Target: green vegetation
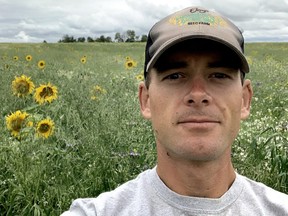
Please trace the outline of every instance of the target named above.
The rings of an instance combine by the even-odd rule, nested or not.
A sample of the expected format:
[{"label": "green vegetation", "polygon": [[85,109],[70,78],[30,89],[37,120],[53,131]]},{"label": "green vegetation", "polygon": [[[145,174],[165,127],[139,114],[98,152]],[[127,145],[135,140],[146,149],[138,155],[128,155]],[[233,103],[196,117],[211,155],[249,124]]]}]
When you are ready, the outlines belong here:
[{"label": "green vegetation", "polygon": [[[51,44],[0,44],[0,71],[1,75],[0,96],[1,109],[0,130],[0,215],[58,215],[68,209],[73,199],[81,197],[95,197],[101,192],[113,189],[122,183],[134,177],[142,171],[155,165],[156,159],[154,140],[149,122],[143,120],[140,114],[137,95],[138,82],[142,79],[144,56],[144,43],[79,43],[67,44],[63,43]],[[246,54],[251,64],[251,73],[247,76],[253,81],[254,93],[251,117],[243,123],[241,131],[233,146],[233,161],[238,172],[258,181],[261,181],[278,190],[288,193],[288,81],[287,77],[288,63],[288,43],[254,43],[246,45]],[[20,85],[18,94],[13,93],[12,82],[22,75],[28,76],[35,86],[35,90],[40,86],[49,83],[58,89],[57,96],[50,102],[36,103],[34,93],[17,97],[25,91],[25,83]],[[23,121],[13,122],[14,129],[19,131],[18,136],[12,135],[6,124],[7,117],[18,110],[28,113],[28,117],[23,116]],[[49,118],[55,125],[45,124],[53,129],[53,133],[38,137],[37,123]],[[38,98],[44,95],[39,93]]]},{"label": "green vegetation", "polygon": [[[147,40],[147,35],[142,35],[141,37],[137,35],[136,34],[134,30],[127,30],[127,31],[122,33],[116,32],[114,38],[114,42],[146,42]],[[87,39],[84,37],[78,37],[77,39],[73,36],[71,36],[66,34],[57,42],[64,43],[73,43],[80,42],[82,43],[88,41],[86,42],[113,42],[111,37],[109,36],[106,37],[103,35],[94,39],[92,37],[88,36]],[[44,41],[42,42],[46,43],[48,42]]]}]

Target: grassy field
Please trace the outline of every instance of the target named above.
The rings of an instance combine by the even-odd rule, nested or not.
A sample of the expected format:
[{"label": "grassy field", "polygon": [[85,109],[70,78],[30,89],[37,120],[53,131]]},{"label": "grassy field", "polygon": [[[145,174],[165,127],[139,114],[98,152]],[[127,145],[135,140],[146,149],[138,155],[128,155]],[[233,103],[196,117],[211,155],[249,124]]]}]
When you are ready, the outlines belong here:
[{"label": "grassy field", "polygon": [[[135,176],[142,171],[155,165],[156,157],[154,140],[149,122],[142,119],[139,110],[137,95],[137,85],[142,78],[144,55],[144,43],[128,43],[50,44],[42,44],[0,44],[0,71],[1,75],[0,96],[1,111],[0,132],[0,215],[58,215],[69,208],[72,200],[79,197],[96,197],[99,193],[112,189]],[[252,43],[246,45],[246,54],[251,66],[251,73],[247,76],[253,81],[254,93],[251,118],[243,123],[240,133],[233,146],[233,161],[238,172],[288,194],[288,72],[288,43]]]}]

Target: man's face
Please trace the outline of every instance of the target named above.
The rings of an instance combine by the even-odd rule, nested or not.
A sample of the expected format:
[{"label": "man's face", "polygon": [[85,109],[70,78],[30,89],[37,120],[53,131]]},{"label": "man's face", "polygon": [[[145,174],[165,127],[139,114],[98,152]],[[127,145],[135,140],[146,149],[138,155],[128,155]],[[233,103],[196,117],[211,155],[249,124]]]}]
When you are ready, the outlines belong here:
[{"label": "man's face", "polygon": [[139,88],[139,95],[142,113],[144,117],[151,120],[156,139],[157,147],[163,149],[170,157],[189,160],[204,161],[214,160],[225,154],[230,154],[230,148],[239,131],[241,119],[245,119],[249,114],[252,92],[249,80],[244,81],[243,86],[241,83],[239,70],[231,64],[230,57],[220,50],[189,52],[182,50],[176,51],[166,55],[161,61],[158,67],[154,68],[150,71],[151,80],[148,90],[143,83]]}]

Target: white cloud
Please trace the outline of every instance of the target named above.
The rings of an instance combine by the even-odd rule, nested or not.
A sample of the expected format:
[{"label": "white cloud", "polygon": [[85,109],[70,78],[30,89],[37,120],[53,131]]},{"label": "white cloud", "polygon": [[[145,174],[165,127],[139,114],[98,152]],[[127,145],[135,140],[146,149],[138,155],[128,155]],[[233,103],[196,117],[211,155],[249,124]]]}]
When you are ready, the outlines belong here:
[{"label": "white cloud", "polygon": [[147,34],[149,30],[155,22],[173,12],[192,5],[203,6],[217,11],[223,14],[232,20],[242,29],[244,29],[244,35],[246,39],[261,38],[264,40],[272,40],[276,35],[282,38],[279,39],[288,41],[288,35],[287,31],[288,23],[288,0],[276,0],[272,1],[260,0],[247,1],[239,0],[221,0],[221,2],[208,0],[183,0],[179,1],[171,0],[147,0],[143,1],[127,0],[84,0],[80,1],[62,0],[31,0],[27,1],[13,0],[1,0],[0,15],[0,42],[23,40],[30,42],[47,40],[49,42],[57,42],[65,33],[77,37],[86,37],[90,36],[94,37],[102,35],[110,36],[113,38],[116,32],[122,33],[128,29],[135,30],[137,35]]},{"label": "white cloud", "polygon": [[33,42],[37,40],[37,38],[32,37],[28,35],[23,31],[21,31],[16,35],[15,36],[15,40],[22,42]]}]

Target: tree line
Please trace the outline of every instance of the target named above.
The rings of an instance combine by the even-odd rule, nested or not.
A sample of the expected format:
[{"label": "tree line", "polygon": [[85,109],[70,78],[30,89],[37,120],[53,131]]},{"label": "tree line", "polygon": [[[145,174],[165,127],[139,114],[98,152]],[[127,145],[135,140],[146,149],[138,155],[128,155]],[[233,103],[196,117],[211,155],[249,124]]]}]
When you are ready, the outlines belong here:
[{"label": "tree line", "polygon": [[114,40],[112,40],[112,38],[108,36],[106,38],[103,34],[99,37],[94,38],[90,37],[84,38],[86,37],[80,37],[76,38],[76,37],[66,34],[57,42],[60,43],[65,43],[84,42],[146,42],[147,40],[147,35],[137,36],[134,30],[127,30],[127,31],[121,34],[122,33],[117,32],[114,37]]}]

